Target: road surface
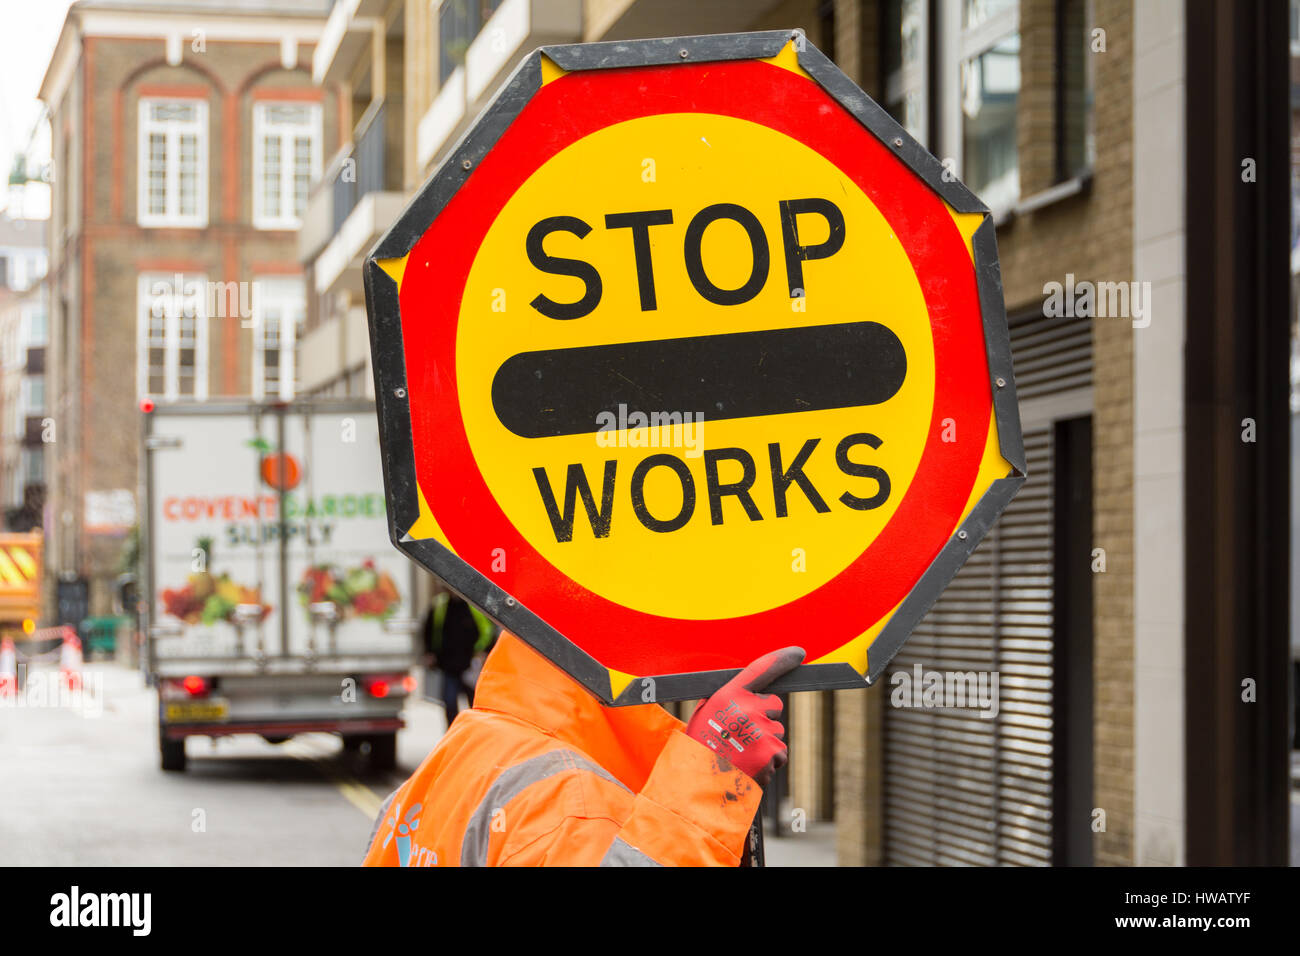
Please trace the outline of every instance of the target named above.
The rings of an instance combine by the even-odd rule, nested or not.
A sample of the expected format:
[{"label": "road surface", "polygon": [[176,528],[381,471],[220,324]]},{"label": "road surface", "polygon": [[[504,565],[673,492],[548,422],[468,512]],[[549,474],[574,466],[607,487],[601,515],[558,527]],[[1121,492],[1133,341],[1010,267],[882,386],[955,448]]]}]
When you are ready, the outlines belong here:
[{"label": "road surface", "polygon": [[[88,695],[34,707],[0,706],[0,865],[179,866],[293,865],[352,866],[360,863],[379,804],[422,760],[446,728],[441,708],[419,699],[407,702],[407,729],[399,735],[397,772],[369,774],[360,755],[344,755],[338,738],[324,734],[305,735],[278,746],[245,735],[213,742],[201,737],[187,741],[189,764],[185,773],[164,773],[158,766],[155,696],[137,672],[110,664],[91,664],[87,671]],[[767,841],[768,865],[834,865],[834,831],[830,825],[813,825],[808,832]],[[54,685],[55,670],[37,668],[27,678]]]},{"label": "road surface", "polygon": [[[399,768],[392,774],[369,775],[361,758],[343,754],[339,739],[327,734],[306,735],[277,746],[244,735],[212,743],[204,737],[187,740],[190,767],[183,773],[164,773],[158,766],[155,696],[138,673],[108,664],[88,667],[88,697],[62,700],[54,706],[0,708],[0,865],[355,865],[360,861],[379,803],[418,763],[444,730],[441,710],[423,701],[407,705],[407,728],[399,737]],[[28,680],[50,676],[37,668]]]}]

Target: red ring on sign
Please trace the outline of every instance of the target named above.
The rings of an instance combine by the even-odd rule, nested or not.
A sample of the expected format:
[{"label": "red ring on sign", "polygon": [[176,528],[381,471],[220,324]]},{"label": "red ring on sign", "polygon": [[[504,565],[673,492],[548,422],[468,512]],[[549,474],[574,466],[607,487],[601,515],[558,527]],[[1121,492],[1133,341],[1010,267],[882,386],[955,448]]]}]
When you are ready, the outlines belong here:
[{"label": "red ring on sign", "polygon": [[[683,673],[740,666],[769,650],[793,643],[805,648],[809,662],[845,645],[889,612],[918,581],[950,537],[973,489],[982,457],[992,401],[977,286],[969,251],[942,200],[856,119],[810,80],[786,69],[751,61],[574,72],[539,89],[411,250],[400,293],[404,354],[421,358],[406,365],[417,481],[455,553],[604,665],[633,675]],[[460,414],[455,365],[455,334],[464,286],[483,239],[502,208],[532,173],[566,146],[605,127],[636,118],[674,112],[714,113],[763,124],[811,147],[851,178],[885,216],[910,259],[929,312],[935,355],[936,393],[929,436],[914,478],[892,519],[869,546],[841,573],[793,602],[751,615],[703,621],[673,619],[628,608],[587,589],[548,562],[515,528],[491,494],[473,456]],[[940,423],[950,417],[975,441],[941,442]],[[489,571],[494,548],[509,554],[505,572]],[[855,614],[831,619],[836,608],[855,607]],[[628,640],[638,634],[653,635],[653,641]]]}]

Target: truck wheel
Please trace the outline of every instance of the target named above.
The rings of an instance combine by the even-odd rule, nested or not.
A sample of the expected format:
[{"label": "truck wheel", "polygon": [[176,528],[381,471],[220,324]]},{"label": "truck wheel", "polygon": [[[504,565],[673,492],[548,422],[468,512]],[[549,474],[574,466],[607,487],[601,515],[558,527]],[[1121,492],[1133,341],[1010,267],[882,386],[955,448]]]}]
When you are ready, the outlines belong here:
[{"label": "truck wheel", "polygon": [[396,765],[396,733],[372,736],[368,738],[369,746],[369,768],[373,771],[392,771]]},{"label": "truck wheel", "polygon": [[160,765],[162,770],[172,772],[183,772],[186,768],[185,739],[168,739],[160,727]]}]

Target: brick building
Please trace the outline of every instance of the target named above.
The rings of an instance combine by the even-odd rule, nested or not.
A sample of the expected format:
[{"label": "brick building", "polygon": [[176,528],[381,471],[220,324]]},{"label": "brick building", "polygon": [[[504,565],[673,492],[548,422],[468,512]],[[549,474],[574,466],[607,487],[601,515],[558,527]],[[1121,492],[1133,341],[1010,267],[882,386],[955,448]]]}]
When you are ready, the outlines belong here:
[{"label": "brick building", "polygon": [[54,170],[50,240],[49,411],[57,431],[48,448],[47,570],[53,611],[55,589],[87,595],[89,613],[110,613],[112,585],[136,521],[138,404],[142,399],[201,400],[223,396],[290,397],[298,374],[294,358],[307,296],[294,249],[309,184],[338,143],[339,106],[334,96],[312,84],[310,63],[329,5],[321,0],[195,0],[161,3],[144,0],[79,0],[70,9],[39,93],[49,112]]},{"label": "brick building", "polygon": [[[1277,860],[1286,818],[1285,752],[1274,732],[1286,709],[1285,623],[1286,555],[1267,540],[1265,517],[1240,510],[1243,499],[1285,507],[1286,426],[1244,444],[1237,421],[1273,421],[1287,351],[1277,332],[1274,273],[1246,274],[1247,257],[1229,261],[1220,235],[1258,221],[1262,237],[1285,204],[1275,172],[1286,164],[1267,124],[1220,137],[1233,105],[1265,104],[1284,133],[1288,84],[1249,75],[1249,58],[1226,44],[1286,45],[1272,14],[1204,0],[407,0],[338,0],[312,64],[318,84],[343,87],[343,145],[312,192],[298,250],[313,286],[303,356],[305,386],[320,393],[371,394],[360,261],[526,53],[541,44],[798,27],[987,203],[995,216],[1030,475],[1027,485],[873,690],[795,695],[790,706],[792,744],[783,830],[793,809],[834,824],[842,864],[1167,864]],[[914,670],[999,674],[998,715],[910,708],[891,702],[892,676]],[[1241,672],[1270,683],[1268,707],[1230,710]],[[1266,151],[1275,167],[1254,192],[1238,192],[1237,167]],[[1190,217],[1188,196],[1219,195],[1223,216]],[[1188,538],[1189,514],[1198,534],[1237,561],[1215,561]],[[1229,834],[1247,818],[1255,829],[1238,847]],[[1208,66],[1189,71],[1190,49],[1204,53]],[[1212,91],[1223,98],[1225,114],[1203,106]],[[1188,468],[1187,461],[1214,459],[1217,469]]]}]

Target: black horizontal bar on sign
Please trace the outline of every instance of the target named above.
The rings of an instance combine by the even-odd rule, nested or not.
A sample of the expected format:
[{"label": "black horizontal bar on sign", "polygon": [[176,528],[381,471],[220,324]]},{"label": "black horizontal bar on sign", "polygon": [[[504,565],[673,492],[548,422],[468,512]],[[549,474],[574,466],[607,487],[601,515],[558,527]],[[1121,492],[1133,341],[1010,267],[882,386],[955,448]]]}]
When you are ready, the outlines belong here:
[{"label": "black horizontal bar on sign", "polygon": [[632,413],[698,414],[711,421],[880,404],[896,394],[904,381],[908,360],[898,335],[878,322],[862,321],[842,324],[676,338],[519,353],[504,361],[493,379],[491,395],[496,413],[503,426],[521,437],[534,438],[593,433],[609,427],[601,423],[603,412],[625,419]]}]

